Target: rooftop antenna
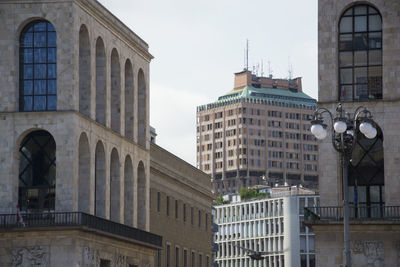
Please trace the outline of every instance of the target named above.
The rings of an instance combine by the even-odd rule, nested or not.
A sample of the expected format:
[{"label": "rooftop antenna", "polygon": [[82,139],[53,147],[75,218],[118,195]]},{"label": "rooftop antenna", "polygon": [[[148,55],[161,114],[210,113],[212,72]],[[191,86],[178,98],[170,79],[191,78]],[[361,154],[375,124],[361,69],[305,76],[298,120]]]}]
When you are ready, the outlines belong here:
[{"label": "rooftop antenna", "polygon": [[290,56],[288,59],[288,80],[292,80],[293,70],[293,69],[292,65],[290,61]]},{"label": "rooftop antenna", "polygon": [[272,72],[273,73],[271,66],[271,63],[268,59],[268,68],[269,78],[272,78],[273,76]]},{"label": "rooftop antenna", "polygon": [[261,58],[261,77],[265,76],[264,75],[263,68],[263,61]]},{"label": "rooftop antenna", "polygon": [[246,44],[245,53],[245,57],[244,62],[245,60],[244,65],[245,65],[244,70],[248,70],[248,60],[249,46],[249,42],[247,38],[246,40]]}]

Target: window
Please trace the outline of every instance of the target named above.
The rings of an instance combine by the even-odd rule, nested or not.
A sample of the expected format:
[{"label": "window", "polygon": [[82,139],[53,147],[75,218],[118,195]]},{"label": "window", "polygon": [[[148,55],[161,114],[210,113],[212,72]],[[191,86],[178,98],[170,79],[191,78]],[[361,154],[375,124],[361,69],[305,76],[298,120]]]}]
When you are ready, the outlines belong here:
[{"label": "window", "polygon": [[20,75],[19,80],[20,84],[19,103],[19,111],[41,111],[56,110],[57,96],[57,87],[56,82],[57,74],[56,67],[57,59],[56,36],[56,31],[52,24],[47,21],[41,20],[37,20],[28,24],[22,31],[20,38]]},{"label": "window", "polygon": [[202,267],[202,255],[199,255],[199,261],[198,266],[201,267]]},{"label": "window", "polygon": [[169,216],[169,201],[170,199],[168,195],[166,198],[166,203],[167,201],[166,206],[166,215]]},{"label": "window", "polygon": [[170,246],[171,245],[167,244],[166,249],[166,267],[170,267],[171,266],[170,263],[170,255],[171,257],[170,252]]},{"label": "window", "polygon": [[175,200],[175,219],[178,219],[178,200]]},{"label": "window", "polygon": [[183,256],[183,267],[188,267],[187,256],[187,251],[188,250],[184,249]]},{"label": "window", "polygon": [[339,101],[359,101],[371,99],[382,99],[382,27],[381,16],[375,8],[367,5],[356,5],[346,10],[342,16],[339,23]]},{"label": "window", "polygon": [[183,221],[186,222],[186,204],[183,204]]},{"label": "window", "polygon": [[179,267],[179,249],[177,246],[175,249],[175,267]]},{"label": "window", "polygon": [[19,155],[20,159],[19,166],[19,196],[18,203],[21,211],[41,212],[46,211],[55,211],[55,195],[56,173],[56,144],[52,136],[46,131],[41,130],[32,132],[25,137],[22,141],[19,150]]},{"label": "window", "polygon": [[201,212],[199,209],[198,214],[198,226],[200,229],[201,225]]},{"label": "window", "polygon": [[206,212],[205,217],[205,228],[207,232],[208,230],[208,215]]},{"label": "window", "polygon": [[195,208],[191,207],[191,222],[192,226],[194,223],[194,209]]},{"label": "window", "polygon": [[191,254],[191,267],[195,267],[195,254],[193,251]]},{"label": "window", "polygon": [[161,202],[160,204],[161,200],[161,197],[160,192],[157,192],[157,212],[160,212],[160,207],[161,205],[160,206]]}]

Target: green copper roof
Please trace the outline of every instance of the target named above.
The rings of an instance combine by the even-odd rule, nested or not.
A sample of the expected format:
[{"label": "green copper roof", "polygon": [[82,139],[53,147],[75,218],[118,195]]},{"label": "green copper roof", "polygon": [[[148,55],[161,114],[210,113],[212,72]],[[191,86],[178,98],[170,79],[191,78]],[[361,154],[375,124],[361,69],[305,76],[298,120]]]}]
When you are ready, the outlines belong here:
[{"label": "green copper roof", "polygon": [[218,98],[218,100],[212,103],[206,105],[198,106],[197,109],[198,111],[210,109],[220,106],[228,105],[233,103],[242,102],[248,102],[264,104],[270,105],[291,107],[296,108],[315,109],[317,105],[317,101],[306,94],[305,93],[282,89],[268,88],[258,88],[251,86],[246,86],[241,89],[235,89]]}]

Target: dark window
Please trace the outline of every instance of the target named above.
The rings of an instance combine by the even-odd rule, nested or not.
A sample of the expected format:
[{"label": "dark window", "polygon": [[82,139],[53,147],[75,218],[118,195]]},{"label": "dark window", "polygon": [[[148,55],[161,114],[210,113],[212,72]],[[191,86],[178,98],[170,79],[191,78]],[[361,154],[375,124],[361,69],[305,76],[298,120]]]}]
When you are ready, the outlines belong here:
[{"label": "dark window", "polygon": [[178,219],[178,200],[175,200],[175,218]]},{"label": "dark window", "polygon": [[381,16],[375,8],[367,5],[356,5],[346,10],[342,16],[339,23],[339,100],[344,101],[359,101],[371,99],[382,99],[382,27]]},{"label": "dark window", "polygon": [[56,145],[52,136],[46,131],[41,130],[39,131],[34,131],[26,136],[21,143],[19,150],[20,159],[19,166],[19,206],[21,210],[38,212],[55,210],[55,191],[56,169]]},{"label": "dark window", "polygon": [[186,222],[186,204],[183,204],[183,221]]},{"label": "dark window", "polygon": [[183,264],[184,262],[183,267],[188,267],[187,262],[187,251],[185,248],[183,258]]},{"label": "dark window", "polygon": [[157,192],[157,211],[160,212],[161,196],[160,192]]},{"label": "dark window", "polygon": [[208,215],[206,212],[205,217],[205,228],[207,232],[208,230]]},{"label": "dark window", "polygon": [[57,102],[57,59],[56,32],[52,24],[47,21],[42,20],[38,20],[30,23],[23,29],[20,38],[20,72],[19,83],[20,81],[19,108],[20,111],[39,111],[56,110]]},{"label": "dark window", "polygon": [[191,254],[191,267],[195,267],[195,254],[193,251]]},{"label": "dark window", "polygon": [[191,207],[191,222],[192,226],[194,223],[194,209],[195,208]]},{"label": "dark window", "polygon": [[359,217],[381,217],[383,212],[382,207],[385,203],[384,190],[384,166],[383,135],[381,130],[377,127],[378,132],[376,137],[372,139],[368,139],[361,133],[359,133],[357,142],[355,145],[352,155],[352,160],[349,167],[349,203],[355,208],[351,208],[352,216]]},{"label": "dark window", "polygon": [[175,249],[175,267],[179,267],[179,249],[177,246]]},{"label": "dark window", "polygon": [[197,266],[202,267],[202,255],[199,255],[199,265]]},{"label": "dark window", "polygon": [[166,267],[170,267],[171,266],[170,263],[170,246],[171,245],[167,244],[166,249]]},{"label": "dark window", "polygon": [[170,201],[169,196],[166,197],[166,203],[167,201],[166,206],[166,215],[169,216],[169,199]]},{"label": "dark window", "polygon": [[198,226],[200,229],[201,225],[201,212],[199,209],[198,214]]}]

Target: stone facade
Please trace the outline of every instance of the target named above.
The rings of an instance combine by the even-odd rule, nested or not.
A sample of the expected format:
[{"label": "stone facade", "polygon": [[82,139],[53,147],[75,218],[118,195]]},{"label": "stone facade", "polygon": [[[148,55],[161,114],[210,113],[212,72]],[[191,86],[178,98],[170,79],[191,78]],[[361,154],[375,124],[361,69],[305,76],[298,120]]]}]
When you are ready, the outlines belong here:
[{"label": "stone facade", "polygon": [[[156,261],[159,266],[176,266],[180,267],[189,266],[200,266],[200,257],[202,262],[202,266],[210,267],[212,258],[211,245],[211,238],[212,234],[211,229],[212,220],[211,215],[211,207],[213,199],[211,192],[211,184],[209,176],[165,150],[155,144],[151,144],[150,179],[150,232],[163,236],[163,250],[161,250]],[[169,246],[170,260],[168,265],[166,256],[168,249]],[[193,256],[195,265],[191,265]],[[186,256],[186,265],[184,264]]]},{"label": "stone facade", "polygon": [[[334,114],[338,100],[339,82],[339,54],[338,50],[339,24],[342,15],[348,8],[358,4],[366,4],[376,9],[381,14],[382,22],[382,99],[372,99],[365,101],[343,102],[343,107],[348,111],[353,112],[359,106],[367,107],[373,115],[374,120],[382,131],[383,135],[384,179],[384,206],[400,206],[399,188],[400,182],[398,175],[400,170],[399,159],[400,146],[398,142],[400,104],[399,100],[400,44],[400,2],[393,0],[376,0],[366,1],[340,0],[336,1],[320,0],[318,10],[319,84],[319,107],[327,108]],[[352,259],[355,266],[399,266],[397,259],[398,251],[393,244],[398,243],[398,225],[386,221],[378,223],[359,224],[355,223],[350,224]],[[320,197],[321,206],[342,206],[342,191],[341,172],[339,156],[334,150],[329,136],[320,142],[319,158],[320,170]],[[334,223],[313,226],[316,233],[317,266],[336,266],[343,263],[343,230],[342,225]]]},{"label": "stone facade", "polygon": [[[55,140],[55,159],[51,167],[55,168],[55,187],[54,206],[45,203],[50,212],[83,212],[112,221],[148,231],[150,227],[150,159],[149,94],[149,64],[152,58],[148,50],[148,45],[99,3],[94,0],[76,0],[32,1],[9,0],[0,2],[0,62],[0,126],[2,130],[0,137],[0,213],[17,213],[17,205],[21,199],[22,153],[25,153],[23,141],[32,133],[45,132]],[[81,231],[42,231],[2,232],[0,236],[1,244],[0,262],[9,266],[112,266],[154,266],[154,256],[159,247],[149,247],[132,240],[121,242],[115,237]],[[56,105],[54,109],[26,110],[25,76],[21,73],[30,73],[24,69],[28,64],[25,60],[25,37],[30,26],[40,22],[55,28],[56,58]],[[38,60],[35,48],[33,53],[34,67],[41,65],[39,49]],[[39,79],[34,68],[33,83]],[[39,35],[33,43],[42,41]],[[32,95],[41,87],[34,87]],[[45,78],[50,76],[48,69]],[[102,265],[101,260],[107,261]]]}]

